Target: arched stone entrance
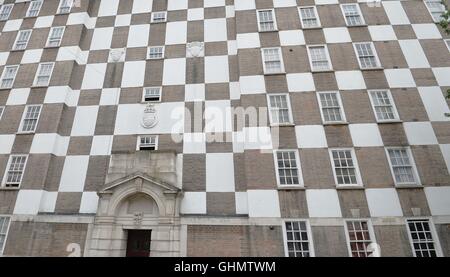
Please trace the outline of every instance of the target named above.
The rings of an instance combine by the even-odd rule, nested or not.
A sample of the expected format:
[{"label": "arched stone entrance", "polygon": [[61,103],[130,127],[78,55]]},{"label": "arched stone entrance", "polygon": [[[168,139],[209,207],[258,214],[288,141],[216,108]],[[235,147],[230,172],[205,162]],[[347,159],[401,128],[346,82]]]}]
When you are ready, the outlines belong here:
[{"label": "arched stone entrance", "polygon": [[134,230],[151,230],[150,256],[180,256],[180,226],[179,207],[182,193],[179,188],[141,172],[136,172],[107,184],[98,192],[99,198],[99,205],[88,244],[87,256],[126,256],[127,242],[130,233]]}]

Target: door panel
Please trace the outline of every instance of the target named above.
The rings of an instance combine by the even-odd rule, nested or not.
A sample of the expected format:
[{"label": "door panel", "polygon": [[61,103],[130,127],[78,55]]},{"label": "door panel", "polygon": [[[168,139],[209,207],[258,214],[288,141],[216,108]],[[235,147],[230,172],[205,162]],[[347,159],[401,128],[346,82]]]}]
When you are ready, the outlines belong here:
[{"label": "door panel", "polygon": [[148,257],[150,256],[151,234],[151,230],[128,230],[128,234],[127,247],[126,256],[129,257]]}]

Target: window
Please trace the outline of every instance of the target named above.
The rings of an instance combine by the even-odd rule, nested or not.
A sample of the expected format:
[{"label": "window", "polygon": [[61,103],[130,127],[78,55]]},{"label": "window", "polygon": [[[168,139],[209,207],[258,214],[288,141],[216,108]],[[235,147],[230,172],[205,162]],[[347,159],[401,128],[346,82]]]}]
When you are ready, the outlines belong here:
[{"label": "window", "polygon": [[358,60],[361,69],[367,69],[378,68],[380,67],[380,63],[375,50],[374,46],[372,42],[364,42],[360,43],[354,43],[354,47]]},{"label": "window", "polygon": [[38,68],[36,76],[34,82],[34,86],[48,86],[49,84],[53,69],[54,65],[54,63],[41,63]]},{"label": "window", "polygon": [[138,139],[138,150],[157,150],[158,138],[158,136],[139,136]]},{"label": "window", "polygon": [[342,103],[339,92],[318,92],[318,99],[321,112],[322,119],[324,123],[343,123],[346,121],[344,112],[342,107]]},{"label": "window", "polygon": [[360,8],[358,4],[342,4],[341,7],[342,11],[344,15],[347,26],[358,26],[363,25],[365,24]]},{"label": "window", "polygon": [[5,66],[4,70],[3,71],[0,84],[0,88],[4,89],[7,88],[12,88],[14,81],[19,67],[18,65],[15,65],[11,66]]},{"label": "window", "polygon": [[144,88],[143,95],[143,102],[157,102],[161,101],[161,87],[146,87],[148,88]]},{"label": "window", "polygon": [[283,124],[289,124],[293,122],[292,118],[290,102],[289,99],[288,94],[270,94],[267,96],[268,98],[270,118],[270,123],[274,125]]},{"label": "window", "polygon": [[25,109],[22,120],[20,125],[19,132],[34,132],[37,126],[38,121],[40,116],[41,109],[41,105],[33,105],[29,106],[26,106]]},{"label": "window", "polygon": [[409,237],[411,244],[414,256],[419,257],[432,257],[441,256],[439,245],[437,245],[437,240],[433,237],[436,237],[435,231],[429,219],[411,219],[407,220],[407,224]]},{"label": "window", "polygon": [[277,29],[276,19],[274,14],[274,10],[260,10],[256,12],[258,13],[257,14],[259,31],[261,32],[272,31],[276,31]]},{"label": "window", "polygon": [[57,14],[61,14],[70,13],[73,4],[73,0],[60,0],[59,6],[58,9]]},{"label": "window", "polygon": [[310,61],[310,64],[312,71],[324,71],[331,70],[332,68],[328,51],[326,46],[324,45],[319,45],[315,46],[308,46],[307,48]]},{"label": "window", "polygon": [[369,257],[372,253],[372,252],[369,246],[370,244],[375,242],[372,227],[367,220],[347,220],[345,226],[346,233],[350,255],[353,257]]},{"label": "window", "polygon": [[0,106],[0,121],[2,117],[3,116],[4,108],[3,106]]},{"label": "window", "polygon": [[50,29],[49,36],[47,42],[46,47],[56,47],[60,46],[62,39],[64,33],[65,27],[61,26],[59,27],[53,27]]},{"label": "window", "polygon": [[3,254],[4,248],[5,247],[8,230],[9,229],[10,217],[1,216],[0,219],[0,256]]},{"label": "window", "polygon": [[270,74],[283,73],[284,71],[284,66],[282,57],[281,52],[281,48],[263,48],[262,51],[263,57],[263,61],[264,73],[266,74]]},{"label": "window", "polygon": [[285,250],[286,256],[291,257],[307,257],[314,256],[313,245],[309,235],[310,233],[310,227],[307,221],[285,221],[284,226]]},{"label": "window", "polygon": [[25,168],[27,160],[27,156],[25,155],[11,155],[8,162],[7,171],[4,178],[4,186],[7,187],[12,187],[16,188],[20,186]]},{"label": "window", "polygon": [[8,20],[8,19],[13,8],[13,5],[15,4],[5,4],[0,7],[0,21],[3,21]]},{"label": "window", "polygon": [[394,179],[396,185],[414,185],[418,184],[418,176],[411,152],[409,148],[387,148],[388,158],[389,156],[389,162]]},{"label": "window", "polygon": [[147,54],[148,59],[160,59],[164,58],[164,46],[156,46],[154,47],[149,47],[148,50],[148,56]]},{"label": "window", "polygon": [[369,93],[372,106],[377,119],[377,121],[381,122],[392,121],[398,120],[399,118],[392,96],[389,90],[370,90]]},{"label": "window", "polygon": [[439,22],[443,19],[442,16],[445,10],[445,6],[441,3],[441,0],[425,0],[425,5],[426,3],[427,8],[431,15],[434,21],[435,22]]},{"label": "window", "polygon": [[355,156],[353,149],[331,149],[330,152],[332,164],[334,170],[335,180],[338,186],[357,186],[362,184],[359,173]]},{"label": "window", "polygon": [[38,1],[31,1],[28,9],[26,15],[28,17],[34,17],[38,16],[39,13],[42,5],[42,1],[40,0],[36,0]]},{"label": "window", "polygon": [[28,42],[31,36],[32,30],[22,30],[18,32],[13,48],[13,50],[22,50],[26,49]]},{"label": "window", "polygon": [[299,162],[298,152],[295,150],[279,150],[274,152],[275,157],[274,158],[277,171],[277,178],[279,186],[296,185],[303,185],[303,184]]},{"label": "window", "polygon": [[161,23],[166,22],[167,18],[167,12],[153,12],[151,16],[151,23]]},{"label": "window", "polygon": [[300,7],[299,10],[300,17],[302,26],[302,28],[316,28],[321,26],[320,20],[315,6],[310,6],[312,7]]}]

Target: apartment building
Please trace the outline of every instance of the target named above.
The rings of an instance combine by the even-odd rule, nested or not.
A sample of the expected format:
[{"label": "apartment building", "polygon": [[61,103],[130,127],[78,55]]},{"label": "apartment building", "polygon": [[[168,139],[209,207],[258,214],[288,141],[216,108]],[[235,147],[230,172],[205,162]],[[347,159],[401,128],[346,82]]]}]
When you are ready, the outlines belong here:
[{"label": "apartment building", "polygon": [[445,7],[437,0],[378,1],[350,0],[0,0],[0,256],[287,256],[294,257],[357,256],[450,256],[450,133],[449,102],[446,97],[450,84],[450,36],[437,24]]}]

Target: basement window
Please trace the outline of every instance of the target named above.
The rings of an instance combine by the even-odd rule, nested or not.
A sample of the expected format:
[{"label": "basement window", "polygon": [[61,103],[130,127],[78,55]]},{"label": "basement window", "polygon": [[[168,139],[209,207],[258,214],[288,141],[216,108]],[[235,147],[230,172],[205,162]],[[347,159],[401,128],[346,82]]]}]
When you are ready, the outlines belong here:
[{"label": "basement window", "polygon": [[154,135],[144,135],[138,137],[138,150],[145,151],[150,151],[157,150],[158,142],[158,136]]},{"label": "basement window", "polygon": [[161,87],[145,87],[143,93],[143,97],[142,101],[145,102],[160,102],[161,100]]}]

